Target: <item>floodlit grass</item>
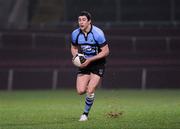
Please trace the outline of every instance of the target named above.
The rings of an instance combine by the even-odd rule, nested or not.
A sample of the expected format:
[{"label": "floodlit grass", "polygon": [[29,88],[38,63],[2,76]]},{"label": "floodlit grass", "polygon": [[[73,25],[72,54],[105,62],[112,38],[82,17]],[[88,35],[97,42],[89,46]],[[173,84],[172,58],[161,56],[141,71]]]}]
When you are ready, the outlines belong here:
[{"label": "floodlit grass", "polygon": [[98,89],[96,93],[96,97],[95,102],[91,111],[89,115],[89,121],[83,122],[79,122],[78,120],[83,110],[84,106],[84,96],[78,96],[75,90],[68,90],[46,91],[14,91],[12,92],[0,91],[0,129],[180,129],[180,90],[149,90],[145,91],[131,90],[104,90]]}]

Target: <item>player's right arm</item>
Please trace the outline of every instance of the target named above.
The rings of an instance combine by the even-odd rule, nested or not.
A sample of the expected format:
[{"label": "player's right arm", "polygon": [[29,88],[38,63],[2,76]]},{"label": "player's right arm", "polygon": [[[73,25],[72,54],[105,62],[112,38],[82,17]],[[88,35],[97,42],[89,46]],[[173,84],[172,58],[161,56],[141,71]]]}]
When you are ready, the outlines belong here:
[{"label": "player's right arm", "polygon": [[78,53],[78,47],[71,44],[71,53],[74,58]]},{"label": "player's right arm", "polygon": [[78,34],[79,34],[79,29],[77,29],[73,31],[71,35],[71,53],[73,57],[74,58],[78,53],[78,46],[76,42]]}]

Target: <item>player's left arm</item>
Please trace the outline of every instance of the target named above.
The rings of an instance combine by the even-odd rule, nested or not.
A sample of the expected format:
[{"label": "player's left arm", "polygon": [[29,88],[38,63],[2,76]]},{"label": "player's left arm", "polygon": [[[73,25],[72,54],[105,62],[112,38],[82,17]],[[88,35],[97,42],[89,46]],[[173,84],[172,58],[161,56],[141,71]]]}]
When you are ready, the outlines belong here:
[{"label": "player's left arm", "polygon": [[92,62],[100,59],[103,58],[107,57],[109,54],[109,48],[107,43],[106,45],[100,48],[101,50],[101,52],[100,52],[96,55],[90,58],[89,57],[90,62]]}]

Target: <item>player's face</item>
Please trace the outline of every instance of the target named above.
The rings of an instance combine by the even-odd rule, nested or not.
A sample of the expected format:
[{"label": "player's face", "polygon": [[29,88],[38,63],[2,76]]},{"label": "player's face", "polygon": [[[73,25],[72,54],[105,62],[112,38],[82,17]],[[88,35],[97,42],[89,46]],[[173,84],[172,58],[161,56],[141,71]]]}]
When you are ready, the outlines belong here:
[{"label": "player's face", "polygon": [[78,18],[78,22],[79,26],[82,31],[86,31],[86,30],[89,26],[91,24],[91,20],[88,21],[87,17],[85,16],[79,16]]}]

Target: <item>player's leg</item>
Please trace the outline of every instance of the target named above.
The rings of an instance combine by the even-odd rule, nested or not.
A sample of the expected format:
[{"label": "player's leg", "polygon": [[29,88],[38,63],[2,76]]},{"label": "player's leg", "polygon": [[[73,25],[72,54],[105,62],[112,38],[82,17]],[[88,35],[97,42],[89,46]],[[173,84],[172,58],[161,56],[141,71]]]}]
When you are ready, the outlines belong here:
[{"label": "player's leg", "polygon": [[87,94],[90,95],[94,93],[97,87],[98,87],[101,80],[101,77],[99,75],[92,73],[91,72],[90,79],[90,80],[88,84],[87,90]]},{"label": "player's leg", "polygon": [[[86,74],[78,74],[77,77],[76,85],[77,91],[78,94],[81,95],[85,93],[86,93],[89,81],[90,81],[90,75]],[[82,114],[79,120],[80,121],[86,121],[88,119],[86,115],[84,114]]]},{"label": "player's leg", "polygon": [[96,65],[92,66],[89,70],[91,71],[90,77],[89,75],[89,80],[87,86],[86,93],[87,93],[85,101],[85,105],[84,112],[80,119],[80,121],[86,121],[88,117],[89,112],[92,106],[94,101],[95,95],[94,93],[99,84],[101,80],[101,77],[103,77],[105,67],[103,66],[105,65]]},{"label": "player's leg", "polygon": [[[84,94],[85,93],[86,93],[89,81],[90,81],[90,73],[88,69],[87,68],[85,69],[79,69],[78,73],[79,73],[77,76],[76,85],[77,93],[80,95]],[[79,120],[80,121],[86,121],[87,120],[87,116],[83,114],[82,114]]]},{"label": "player's leg", "polygon": [[101,77],[97,75],[92,73],[90,76],[90,80],[87,87],[87,93],[85,101],[85,106],[83,115],[81,117],[80,121],[86,121],[88,117],[89,112],[93,104],[95,95],[94,93],[96,88],[98,87]]},{"label": "player's leg", "polygon": [[76,85],[77,93],[80,95],[84,94],[85,92],[86,94],[88,84],[90,79],[90,75],[86,74],[78,74],[77,76]]},{"label": "player's leg", "polygon": [[86,102],[85,100],[86,105],[84,111],[84,112],[87,116],[93,104],[95,96],[95,91],[99,84],[101,77],[97,75],[92,73],[90,79],[89,83],[88,84],[87,91]]}]

